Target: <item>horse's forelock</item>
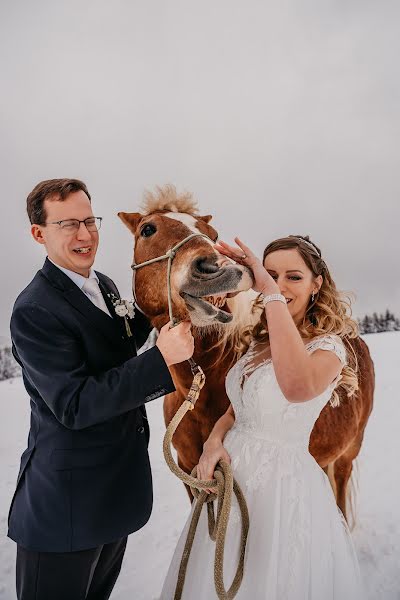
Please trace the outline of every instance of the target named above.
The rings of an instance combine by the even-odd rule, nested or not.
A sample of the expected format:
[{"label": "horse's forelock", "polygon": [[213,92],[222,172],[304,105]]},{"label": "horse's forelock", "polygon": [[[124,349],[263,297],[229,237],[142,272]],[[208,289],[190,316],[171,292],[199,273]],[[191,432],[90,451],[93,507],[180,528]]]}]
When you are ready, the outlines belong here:
[{"label": "horse's forelock", "polygon": [[197,217],[199,214],[197,203],[190,192],[185,192],[178,194],[176,188],[171,183],[163,186],[156,186],[155,191],[156,192],[146,191],[144,195],[144,200],[141,206],[141,210],[147,215],[159,212],[169,212],[186,213]]}]

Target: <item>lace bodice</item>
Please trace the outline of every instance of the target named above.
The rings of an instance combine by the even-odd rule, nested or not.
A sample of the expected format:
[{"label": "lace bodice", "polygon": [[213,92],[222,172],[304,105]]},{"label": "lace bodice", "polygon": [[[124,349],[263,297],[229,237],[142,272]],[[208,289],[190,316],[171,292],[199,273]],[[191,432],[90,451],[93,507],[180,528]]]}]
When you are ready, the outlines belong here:
[{"label": "lace bodice", "polygon": [[[254,436],[269,440],[284,445],[300,445],[308,448],[309,439],[313,426],[323,408],[329,400],[334,389],[341,377],[340,373],[323,393],[309,401],[297,403],[289,402],[282,393],[276,378],[271,357],[258,362],[256,354],[260,351],[253,342],[247,352],[234,366],[227,374],[226,389],[235,412],[234,430],[246,430]],[[309,353],[319,349],[335,352],[344,366],[346,362],[346,351],[342,341],[339,336],[331,334],[325,334],[317,337],[304,345]]]}]

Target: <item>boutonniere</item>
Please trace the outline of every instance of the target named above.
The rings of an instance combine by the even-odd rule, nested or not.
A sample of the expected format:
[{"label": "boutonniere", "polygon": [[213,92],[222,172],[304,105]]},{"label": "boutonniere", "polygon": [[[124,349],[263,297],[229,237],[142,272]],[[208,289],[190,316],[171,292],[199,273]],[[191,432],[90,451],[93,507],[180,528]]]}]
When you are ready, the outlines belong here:
[{"label": "boutonniere", "polygon": [[125,326],[128,337],[132,337],[132,332],[129,323],[128,319],[133,319],[135,313],[135,309],[133,300],[129,300],[118,298],[115,294],[111,293],[108,295],[114,307],[115,313],[120,317],[124,318]]}]

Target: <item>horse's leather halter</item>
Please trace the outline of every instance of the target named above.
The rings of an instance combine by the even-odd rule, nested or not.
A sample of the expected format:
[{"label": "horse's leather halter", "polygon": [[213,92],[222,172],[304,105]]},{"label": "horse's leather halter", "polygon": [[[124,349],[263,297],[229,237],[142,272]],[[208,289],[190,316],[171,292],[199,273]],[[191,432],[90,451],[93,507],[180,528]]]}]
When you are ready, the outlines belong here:
[{"label": "horse's leather halter", "polygon": [[[179,323],[174,319],[172,309],[171,286],[171,271],[172,263],[178,249],[190,240],[196,237],[202,237],[214,243],[210,237],[201,233],[192,233],[174,246],[164,255],[149,260],[139,264],[132,263],[131,267],[135,275],[136,270],[142,267],[159,261],[168,259],[167,274],[167,282],[168,302],[169,316],[172,328]],[[135,279],[133,279],[133,295],[136,305],[137,303],[135,288]]]}]

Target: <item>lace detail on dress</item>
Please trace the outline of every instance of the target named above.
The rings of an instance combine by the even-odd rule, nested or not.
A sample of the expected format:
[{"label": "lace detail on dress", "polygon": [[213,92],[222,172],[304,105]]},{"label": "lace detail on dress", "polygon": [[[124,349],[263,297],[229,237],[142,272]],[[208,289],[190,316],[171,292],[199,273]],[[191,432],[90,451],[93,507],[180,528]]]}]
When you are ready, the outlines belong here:
[{"label": "lace detail on dress", "polygon": [[250,376],[257,368],[270,361],[271,361],[271,357],[269,354],[264,360],[263,356],[263,352],[259,350],[259,346],[264,345],[261,343],[257,343],[253,340],[252,340],[246,353],[241,359],[242,363],[241,368],[241,374],[240,378],[239,383],[241,390],[243,390],[244,385],[247,380]]},{"label": "lace detail on dress", "polygon": [[272,362],[269,343],[265,342],[257,342],[252,340],[246,353],[242,358],[242,373],[240,379],[240,387],[242,391],[245,383],[256,370],[263,366]]},{"label": "lace detail on dress", "polygon": [[346,363],[346,350],[342,341],[338,335],[332,334],[325,334],[316,338],[315,338],[308,343],[306,345],[311,352],[320,349],[334,352],[338,357],[344,366]]},{"label": "lace detail on dress", "polygon": [[[346,350],[342,341],[340,337],[336,335],[332,334],[326,334],[322,336],[314,339],[308,345],[308,349],[312,352],[316,350],[324,350],[334,352],[341,362],[343,366],[347,364],[346,354]],[[335,388],[342,377],[340,372],[335,379],[331,382],[330,386]]]},{"label": "lace detail on dress", "polygon": [[[245,383],[255,370],[272,361],[269,346],[267,346],[267,352],[258,349],[265,344],[259,343],[252,340],[246,353],[240,360],[241,364],[241,374],[239,384],[242,391]],[[304,347],[312,352],[319,349],[335,352],[342,364],[346,364],[346,350],[339,336],[332,334],[323,334],[306,343]],[[331,385],[336,384],[341,378],[340,373]],[[262,358],[264,354],[267,354],[266,358]]]}]

